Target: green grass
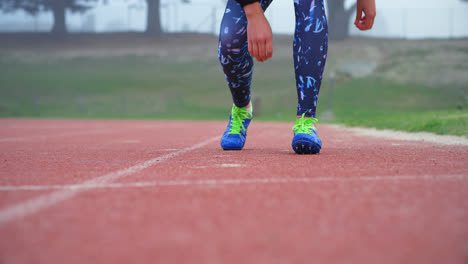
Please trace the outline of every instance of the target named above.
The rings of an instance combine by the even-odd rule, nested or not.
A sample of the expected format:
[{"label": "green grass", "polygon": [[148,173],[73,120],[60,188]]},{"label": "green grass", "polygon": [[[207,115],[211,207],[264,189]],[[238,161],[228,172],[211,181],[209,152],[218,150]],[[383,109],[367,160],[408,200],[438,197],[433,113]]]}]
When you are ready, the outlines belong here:
[{"label": "green grass", "polygon": [[382,115],[374,117],[371,117],[367,120],[361,121],[350,120],[343,122],[349,125],[359,125],[370,126],[378,128],[389,128],[414,132],[421,131],[426,131],[441,134],[451,134],[455,135],[468,136],[468,110],[456,111],[458,110],[442,110],[440,111],[418,112],[399,113]]},{"label": "green grass", "polygon": [[[408,131],[426,131],[441,134],[450,134],[468,136],[468,106],[466,100],[466,88],[453,86],[441,87],[431,87],[415,84],[401,84],[382,79],[370,78],[365,78],[348,81],[336,87],[333,92],[332,109],[335,116],[335,121],[353,126],[364,126],[380,128],[387,128]],[[325,109],[329,94],[325,92],[326,86],[320,98],[319,108]]]},{"label": "green grass", "polygon": [[178,118],[213,119],[226,112],[221,104],[210,104],[204,105],[203,101],[196,102],[199,94],[208,94],[215,99],[220,97],[227,91],[223,89],[224,79],[218,68],[214,74],[213,63],[198,61],[187,63],[172,63],[154,58],[131,56],[112,58],[85,58],[36,64],[32,63],[2,63],[0,67],[8,70],[0,72],[1,87],[0,116],[26,116],[88,118]]},{"label": "green grass", "polygon": [[[229,114],[231,99],[219,64],[215,56],[189,61],[172,61],[154,56],[82,57],[75,59],[59,59],[37,62],[23,62],[0,59],[0,117],[100,118],[151,119],[182,119],[225,120]],[[432,87],[414,84],[403,84],[373,77],[350,80],[343,78],[337,78],[332,97],[332,110],[336,119],[331,121],[350,125],[367,126],[413,131],[428,131],[441,134],[468,135],[468,120],[467,87],[448,86],[444,87]],[[265,64],[257,64],[253,86],[253,93],[257,110],[256,120],[281,121],[291,121],[294,116],[297,103],[292,59],[278,57]],[[327,108],[330,93],[328,80],[324,80],[319,103],[319,112],[324,112]]]}]

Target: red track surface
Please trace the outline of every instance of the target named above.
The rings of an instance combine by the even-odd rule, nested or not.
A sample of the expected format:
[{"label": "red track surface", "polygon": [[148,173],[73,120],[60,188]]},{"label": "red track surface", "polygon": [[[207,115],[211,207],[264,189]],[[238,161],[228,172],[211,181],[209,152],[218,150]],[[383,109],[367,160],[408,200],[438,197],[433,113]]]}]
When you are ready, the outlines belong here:
[{"label": "red track surface", "polygon": [[324,125],[318,127],[324,146],[320,155],[294,155],[290,147],[291,124],[254,122],[249,129],[249,137],[244,151],[226,152],[221,150],[217,138],[224,130],[225,122],[94,121],[25,120],[0,120],[0,263],[305,263],[468,263],[468,148],[464,146],[446,146],[421,142],[385,140],[355,135],[337,128]]}]

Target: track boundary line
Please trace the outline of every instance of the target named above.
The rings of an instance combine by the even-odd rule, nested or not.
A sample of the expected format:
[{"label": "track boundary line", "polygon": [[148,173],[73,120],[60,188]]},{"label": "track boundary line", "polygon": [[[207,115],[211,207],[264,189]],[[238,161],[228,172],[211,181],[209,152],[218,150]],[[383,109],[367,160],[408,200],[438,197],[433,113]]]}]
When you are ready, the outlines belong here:
[{"label": "track boundary line", "polygon": [[0,186],[0,191],[32,191],[55,190],[68,190],[112,188],[133,188],[156,187],[177,186],[200,185],[230,185],[253,184],[286,183],[305,183],[328,182],[347,182],[370,181],[392,181],[425,180],[468,180],[468,175],[442,175],[438,176],[428,175],[422,175],[420,176],[364,176],[341,178],[330,177],[298,178],[293,178],[289,177],[285,178],[268,178],[234,179],[212,179],[190,180],[173,180],[151,181],[115,183],[77,184],[51,185],[33,185],[11,186]]},{"label": "track boundary line", "polygon": [[[15,205],[9,206],[4,209],[0,210],[0,228],[11,221],[31,215],[56,204],[63,201],[67,200],[89,189],[79,188],[72,189],[61,189],[48,194],[41,195],[35,198],[30,199],[24,202],[21,202]],[[86,181],[80,185],[90,185],[109,184],[118,179],[137,173],[156,164],[185,153],[202,147],[219,139],[219,135],[186,148],[170,153],[154,158],[133,166],[123,169],[105,174]]]},{"label": "track boundary line", "polygon": [[468,146],[468,139],[467,137],[451,135],[439,135],[434,133],[426,132],[409,132],[397,130],[387,129],[381,129],[361,127],[351,127],[343,125],[327,124],[327,126],[336,129],[345,129],[359,136],[368,136],[392,140],[410,141],[419,142],[429,142],[435,144],[447,145],[462,146]]}]

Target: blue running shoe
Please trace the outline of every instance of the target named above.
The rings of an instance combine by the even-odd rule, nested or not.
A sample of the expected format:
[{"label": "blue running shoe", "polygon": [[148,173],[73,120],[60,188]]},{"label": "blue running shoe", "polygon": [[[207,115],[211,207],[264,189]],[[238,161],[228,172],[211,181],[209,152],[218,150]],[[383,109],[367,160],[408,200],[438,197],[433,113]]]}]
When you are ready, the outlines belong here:
[{"label": "blue running shoe", "polygon": [[253,117],[253,113],[244,108],[241,108],[234,105],[231,114],[229,123],[226,130],[223,135],[221,139],[221,147],[225,150],[241,150],[244,146],[246,139],[246,135],[247,129]]},{"label": "blue running shoe", "polygon": [[311,118],[306,118],[304,113],[301,118],[296,120],[296,123],[292,129],[294,133],[294,137],[292,141],[292,147],[294,151],[298,154],[315,154],[319,153],[321,149],[322,143],[317,133],[314,123],[318,123],[318,119],[310,117]]}]

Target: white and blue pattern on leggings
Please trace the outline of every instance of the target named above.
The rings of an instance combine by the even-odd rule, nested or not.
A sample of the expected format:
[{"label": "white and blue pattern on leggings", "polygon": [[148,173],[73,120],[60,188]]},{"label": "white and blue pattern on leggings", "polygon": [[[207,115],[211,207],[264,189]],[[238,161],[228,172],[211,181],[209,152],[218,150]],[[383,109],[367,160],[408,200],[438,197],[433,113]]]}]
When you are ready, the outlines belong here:
[{"label": "white and blue pattern on leggings", "polygon": [[[243,8],[238,4],[236,0],[228,0],[223,19],[220,27],[218,55],[229,87],[231,92],[234,104],[239,107],[244,107],[250,102],[251,96],[250,90],[253,68],[254,63],[252,57],[248,51],[247,28],[247,20]],[[265,11],[271,0],[259,1]]]},{"label": "white and blue pattern on leggings", "polygon": [[[296,19],[296,25],[293,48],[297,90],[298,94],[298,115],[315,116],[317,100],[325,64],[328,41],[328,31],[323,0],[294,0]],[[247,28],[247,20],[243,8],[234,0],[228,0],[227,5],[220,29],[218,55],[235,105],[239,107],[245,107],[250,101],[250,90],[253,68],[253,60],[248,51]],[[259,3],[265,11],[272,0],[263,0]]]},{"label": "white and blue pattern on leggings", "polygon": [[315,117],[318,97],[324,69],[328,44],[328,29],[323,0],[294,0],[295,7],[296,23],[293,48],[297,92],[298,96],[298,103],[297,116],[301,116],[304,112],[306,116]]}]

